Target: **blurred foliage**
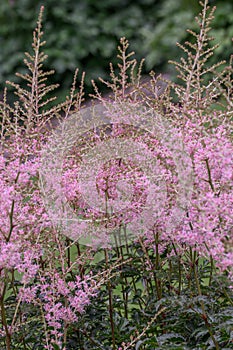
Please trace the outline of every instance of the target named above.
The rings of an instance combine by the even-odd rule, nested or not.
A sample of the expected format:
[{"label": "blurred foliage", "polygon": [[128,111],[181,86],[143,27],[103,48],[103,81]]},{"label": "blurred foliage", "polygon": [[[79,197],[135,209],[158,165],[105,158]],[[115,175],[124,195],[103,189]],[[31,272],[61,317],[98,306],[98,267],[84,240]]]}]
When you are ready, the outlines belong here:
[{"label": "blurred foliage", "polygon": [[[183,42],[191,39],[189,34],[186,31],[187,28],[191,29],[195,29],[195,24],[193,19],[200,9],[197,0],[181,0],[175,1],[171,0],[162,1],[157,14],[157,24],[152,28],[149,23],[145,25],[143,29],[144,38],[144,49],[146,52],[146,64],[148,69],[152,69],[154,65],[160,65],[169,70],[167,63],[168,60],[180,56],[180,51],[178,47],[176,47],[176,42],[183,43]],[[220,42],[222,46],[217,49],[214,60],[229,59],[230,54],[232,54],[232,47],[231,38],[233,38],[233,2],[230,0],[210,0],[208,4],[217,6],[217,9],[215,13],[215,20],[213,23],[212,35],[214,38],[213,45]]]},{"label": "blurred foliage", "polygon": [[[182,42],[189,38],[185,30],[190,24],[193,17],[200,10],[198,0],[111,0],[103,0],[99,1],[93,0],[47,0],[45,4],[44,29],[47,43],[45,51],[49,58],[45,65],[47,69],[56,68],[56,79],[52,83],[62,82],[60,89],[60,97],[64,95],[72,81],[74,71],[76,67],[86,72],[87,92],[90,92],[91,79],[97,80],[99,76],[107,78],[109,70],[109,61],[116,62],[115,58],[119,38],[124,36],[129,40],[132,50],[136,51],[136,58],[139,60],[145,57],[146,61],[143,73],[148,73],[152,68],[156,72],[172,72],[167,63],[168,59],[175,59],[179,52],[175,42]],[[30,49],[31,38],[40,6],[44,3],[40,0],[1,0],[0,5],[0,91],[2,91],[6,80],[18,81],[14,74],[17,70],[24,73],[23,63],[23,52]],[[213,34],[221,45],[217,52],[219,58],[227,58],[231,52],[231,37],[233,37],[233,4],[231,0],[216,0],[209,3],[217,5],[216,18],[214,23]]]}]

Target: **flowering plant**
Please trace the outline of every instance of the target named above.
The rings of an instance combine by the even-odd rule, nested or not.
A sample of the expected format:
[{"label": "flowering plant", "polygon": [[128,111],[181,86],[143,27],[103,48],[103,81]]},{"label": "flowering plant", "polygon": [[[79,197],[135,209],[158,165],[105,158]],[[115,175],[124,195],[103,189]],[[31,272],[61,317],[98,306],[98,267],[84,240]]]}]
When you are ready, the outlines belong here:
[{"label": "flowering plant", "polygon": [[104,98],[94,84],[94,99],[91,107],[83,106],[83,75],[78,93],[76,90],[77,70],[68,100],[57,106],[47,95],[57,87],[46,83],[51,72],[43,72],[43,62],[47,57],[42,51],[42,6],[33,40],[33,54],[26,53],[25,63],[30,73],[18,75],[27,82],[27,88],[11,82],[19,99],[13,107],[7,104],[7,90],[0,105],[1,121],[0,158],[0,218],[1,222],[0,245],[0,268],[1,344],[7,349],[124,349],[230,349],[232,345],[232,305],[233,255],[232,245],[233,209],[232,78],[232,57],[228,65],[221,63],[208,67],[208,59],[216,48],[209,46],[210,38],[208,34],[214,11],[209,8],[206,0],[197,21],[200,29],[197,33],[190,31],[196,41],[180,45],[187,56],[175,64],[183,83],[175,84],[151,73],[150,79],[144,84],[141,78],[141,65],[136,73],[136,63],[128,49],[128,41],[122,37],[119,48],[119,75],[111,65],[110,81],[104,82],[113,92]]}]

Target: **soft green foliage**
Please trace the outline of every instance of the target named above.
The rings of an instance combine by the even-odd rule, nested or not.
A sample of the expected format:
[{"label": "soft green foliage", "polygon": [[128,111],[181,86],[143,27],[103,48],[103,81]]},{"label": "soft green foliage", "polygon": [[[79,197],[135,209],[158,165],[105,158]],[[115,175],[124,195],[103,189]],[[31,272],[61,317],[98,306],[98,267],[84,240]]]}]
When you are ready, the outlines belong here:
[{"label": "soft green foliage", "polygon": [[[149,249],[147,257],[143,254],[142,246],[134,244],[127,248],[129,253],[124,252],[124,260],[131,258],[132,260],[118,269],[118,274],[111,279],[112,305],[116,340],[119,345],[125,342],[125,349],[157,350],[197,350],[201,349],[210,350],[216,349],[209,334],[207,317],[211,322],[210,329],[213,331],[221,349],[232,349],[233,345],[230,340],[233,333],[233,313],[232,294],[228,288],[228,282],[224,277],[220,278],[215,276],[211,283],[210,278],[210,266],[207,260],[199,261],[198,270],[203,295],[199,296],[192,267],[188,266],[188,261],[183,261],[178,257],[168,258],[169,252],[165,252],[161,257],[160,265],[156,267],[156,254]],[[106,285],[106,290],[103,289],[96,300],[94,300],[78,324],[74,326],[69,335],[70,339],[68,349],[74,350],[78,348],[87,350],[92,349],[100,349],[104,350],[112,349],[111,328],[108,312],[104,305],[108,304],[108,291]],[[109,256],[112,262],[116,262],[119,254],[121,254],[120,250],[114,250]],[[95,267],[96,271],[103,269],[105,262],[104,257]],[[201,302],[205,303],[206,320],[202,312]],[[151,262],[153,272],[147,268],[148,258]],[[178,270],[182,276],[182,285],[180,285]]]},{"label": "soft green foliage", "polygon": [[[147,21],[152,27],[156,16],[157,7],[152,0],[124,1],[112,1],[104,0],[99,2],[90,0],[85,1],[67,0],[60,1],[48,0],[45,4],[45,27],[47,46],[46,52],[49,57],[46,67],[53,67],[57,73],[57,81],[63,82],[62,89],[66,88],[71,82],[72,73],[76,67],[87,72],[86,83],[90,85],[90,77],[95,79],[101,76],[106,78],[109,61],[115,58],[116,47],[120,37],[125,36],[131,40],[132,46],[141,57],[146,53],[139,50],[143,39],[142,29]],[[32,1],[28,0],[6,1],[0,3],[0,20],[1,24],[0,35],[2,41],[0,59],[0,80],[3,84],[5,79],[12,79],[13,72],[17,69],[22,70],[22,53],[28,49],[28,42],[30,42],[32,30],[35,24],[35,20],[39,7],[43,2],[39,0]]]},{"label": "soft green foliage", "polygon": [[[177,1],[167,0],[160,3],[159,9],[156,13],[157,17],[157,21],[152,29],[149,23],[143,28],[145,39],[144,43],[147,51],[147,56],[146,60],[148,69],[152,69],[154,65],[161,64],[165,70],[170,69],[167,65],[167,60],[180,56],[180,52],[176,46],[177,42],[181,43],[188,39],[190,40],[190,37],[186,31],[186,28],[193,29],[196,27],[194,22],[192,20],[200,8],[197,0],[181,0]],[[218,10],[215,14],[215,19],[212,24],[213,29],[212,34],[215,39],[215,43],[222,43],[216,53],[215,58],[222,59],[229,57],[230,53],[232,52],[231,39],[233,36],[233,5],[232,1],[218,0],[216,1],[210,1],[209,4],[218,6]]]}]

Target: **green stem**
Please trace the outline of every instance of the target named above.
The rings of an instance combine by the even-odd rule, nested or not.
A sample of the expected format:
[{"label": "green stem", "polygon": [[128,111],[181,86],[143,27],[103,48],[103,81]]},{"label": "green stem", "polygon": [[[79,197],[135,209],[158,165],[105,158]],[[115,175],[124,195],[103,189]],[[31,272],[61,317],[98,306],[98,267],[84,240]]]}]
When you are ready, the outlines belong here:
[{"label": "green stem", "polygon": [[160,264],[159,248],[159,235],[157,231],[156,234],[155,238],[156,248],[156,270],[159,270]]},{"label": "green stem", "polygon": [[178,295],[182,294],[181,293],[182,279],[182,269],[181,262],[181,258],[179,255],[178,260],[178,265],[179,275],[178,279],[179,277],[178,286]]},{"label": "green stem", "polygon": [[[212,328],[208,320],[207,314],[206,313],[205,306],[203,300],[201,300],[200,303],[202,311],[202,315],[201,316],[204,321],[207,328],[209,332],[211,338],[215,346],[216,350],[220,350],[219,344],[218,343],[214,335],[214,333],[212,330]],[[202,296],[201,286],[199,282],[198,275],[197,266],[196,262],[194,262],[193,267],[195,280],[199,296]]]},{"label": "green stem", "polygon": [[2,324],[5,331],[6,337],[6,350],[10,350],[11,346],[11,335],[8,328],[6,316],[5,309],[4,301],[4,297],[6,289],[4,285],[4,287],[3,292],[0,299],[0,304],[1,314]]},{"label": "green stem", "polygon": [[[156,250],[155,270],[156,269],[157,272],[160,268],[160,263],[159,246],[159,234],[157,231],[155,236],[154,234]],[[159,278],[157,278],[156,272],[154,275],[156,286],[157,293],[158,297],[158,299],[160,299],[162,298],[161,281]]]},{"label": "green stem", "polygon": [[214,267],[214,263],[212,255],[210,255],[210,261],[211,265],[210,268],[211,266],[210,271],[209,281],[209,285],[210,287],[212,283],[213,271]]},{"label": "green stem", "polygon": [[[108,293],[109,305],[109,315],[111,328],[112,340],[113,350],[116,350],[115,332],[114,328],[113,311],[113,303],[112,292],[111,283],[108,279],[107,284]],[[108,268],[109,263],[108,262],[108,253],[106,249],[105,250],[105,257],[106,267]]]}]

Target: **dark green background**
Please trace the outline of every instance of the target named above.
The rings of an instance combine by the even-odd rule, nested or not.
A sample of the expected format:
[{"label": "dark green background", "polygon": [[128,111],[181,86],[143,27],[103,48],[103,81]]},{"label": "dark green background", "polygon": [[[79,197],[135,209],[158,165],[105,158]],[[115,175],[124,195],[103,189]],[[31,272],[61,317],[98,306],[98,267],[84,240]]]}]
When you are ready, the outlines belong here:
[{"label": "dark green background", "polygon": [[[64,96],[72,81],[74,71],[77,66],[82,71],[86,71],[86,77],[87,91],[90,92],[91,79],[97,80],[99,76],[106,78],[109,72],[109,62],[116,63],[117,47],[120,37],[125,36],[130,42],[131,49],[135,51],[138,59],[145,58],[144,74],[153,69],[156,73],[164,72],[172,74],[172,68],[167,63],[168,59],[176,59],[182,53],[176,46],[177,41],[182,42],[188,38],[186,28],[194,28],[194,17],[200,9],[198,0],[77,0],[1,0],[0,5],[0,91],[2,91],[7,79],[17,81],[14,75],[16,71],[24,72],[23,60],[25,51],[31,50],[32,32],[35,26],[40,6],[45,5],[44,22],[44,37],[47,42],[45,50],[49,57],[45,64],[47,69],[56,69],[56,75],[52,82],[59,82],[61,86],[58,92],[60,98]],[[228,58],[232,52],[233,22],[233,0],[217,0],[209,2],[217,7],[216,15],[212,34],[221,45],[216,54],[220,59]]]}]

